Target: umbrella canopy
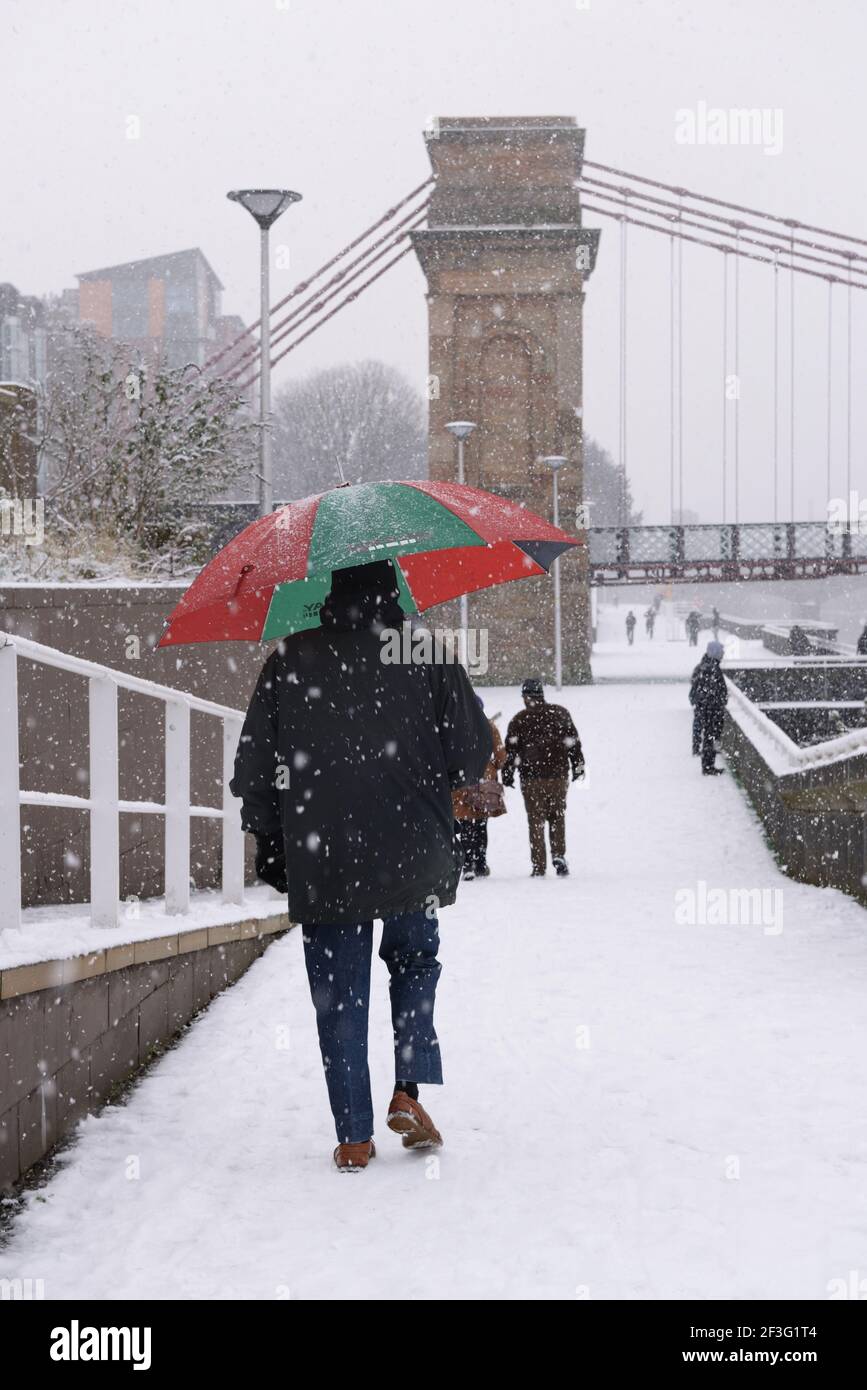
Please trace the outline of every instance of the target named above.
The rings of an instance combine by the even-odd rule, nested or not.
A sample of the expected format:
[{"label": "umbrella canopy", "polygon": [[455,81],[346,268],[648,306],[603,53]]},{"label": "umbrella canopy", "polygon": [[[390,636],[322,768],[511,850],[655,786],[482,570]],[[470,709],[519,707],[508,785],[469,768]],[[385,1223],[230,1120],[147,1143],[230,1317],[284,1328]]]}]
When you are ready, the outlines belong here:
[{"label": "umbrella canopy", "polygon": [[249,524],[202,569],[171,615],[159,646],[212,641],[274,639],[319,626],[319,610],[331,586],[331,571],[385,559],[394,560],[400,590],[399,605],[408,616],[467,593],[512,580],[545,574],[558,555],[581,542],[523,507],[482,490],[455,483],[423,481],[386,481],[341,486],[287,505]]}]

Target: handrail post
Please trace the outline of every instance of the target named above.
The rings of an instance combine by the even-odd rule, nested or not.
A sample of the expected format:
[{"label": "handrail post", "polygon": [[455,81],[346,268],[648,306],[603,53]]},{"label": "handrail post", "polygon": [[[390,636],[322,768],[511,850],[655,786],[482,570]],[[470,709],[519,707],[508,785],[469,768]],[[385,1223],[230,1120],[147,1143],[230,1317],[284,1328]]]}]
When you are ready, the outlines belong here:
[{"label": "handrail post", "polygon": [[230,782],[233,776],[235,755],[243,725],[242,719],[225,717],[222,722],[223,748],[223,807],[222,830],[222,902],[229,904],[242,904],[244,900],[245,841],[240,818],[240,801],[230,792]]},{"label": "handrail post", "polygon": [[118,686],[109,676],[91,676],[89,680],[89,759],[91,808],[90,815],[90,892],[92,925],[100,927],[118,926],[120,887],[119,858]]},{"label": "handrail post", "polygon": [[190,706],[185,700],[166,700],[165,712],[165,910],[167,914],[185,913],[189,910],[190,900]]},{"label": "handrail post", "polygon": [[0,884],[0,929],[19,927],[21,919],[21,837],[20,814],[20,774],[18,724],[17,653],[13,642],[5,641],[0,648],[0,776]]}]

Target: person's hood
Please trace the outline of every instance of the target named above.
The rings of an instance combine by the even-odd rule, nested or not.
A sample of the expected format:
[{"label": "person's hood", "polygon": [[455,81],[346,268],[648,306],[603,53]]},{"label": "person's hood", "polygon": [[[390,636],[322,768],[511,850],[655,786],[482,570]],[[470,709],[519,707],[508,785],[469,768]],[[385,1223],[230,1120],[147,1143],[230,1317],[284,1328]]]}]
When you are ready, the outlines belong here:
[{"label": "person's hood", "polygon": [[406,617],[399,605],[397,579],[391,561],[386,560],[332,571],[331,590],[325,599],[320,612],[320,623],[323,628],[340,631],[351,631],[375,628],[400,628]]},{"label": "person's hood", "polygon": [[331,593],[327,596],[320,611],[320,624],[324,629],[332,631],[356,631],[370,629],[401,628],[406,617],[393,594],[383,594],[374,589]]}]

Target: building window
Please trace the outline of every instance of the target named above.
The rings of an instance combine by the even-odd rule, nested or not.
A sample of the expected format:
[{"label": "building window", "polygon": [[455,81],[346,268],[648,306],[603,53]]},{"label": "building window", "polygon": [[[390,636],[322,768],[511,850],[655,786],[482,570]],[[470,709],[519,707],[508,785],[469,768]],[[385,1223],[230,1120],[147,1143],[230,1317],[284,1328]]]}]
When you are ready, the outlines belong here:
[{"label": "building window", "polygon": [[148,311],[148,290],[147,279],[114,280],[112,287],[112,336],[125,341],[147,338],[149,326]]}]

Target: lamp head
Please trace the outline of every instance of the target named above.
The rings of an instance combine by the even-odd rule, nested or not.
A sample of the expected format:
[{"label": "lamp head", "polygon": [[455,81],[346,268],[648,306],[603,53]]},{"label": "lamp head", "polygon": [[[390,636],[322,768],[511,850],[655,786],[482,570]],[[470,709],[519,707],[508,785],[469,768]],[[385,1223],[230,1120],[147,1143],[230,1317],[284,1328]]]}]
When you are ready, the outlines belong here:
[{"label": "lamp head", "polygon": [[476,427],[476,423],[468,421],[454,421],[446,423],[445,427],[457,440],[466,440]]},{"label": "lamp head", "polygon": [[266,230],[273,224],[292,203],[301,200],[302,194],[290,190],[274,189],[243,189],[228,192],[227,196],[230,200],[240,203],[254,217],[261,229]]}]

